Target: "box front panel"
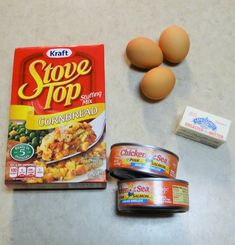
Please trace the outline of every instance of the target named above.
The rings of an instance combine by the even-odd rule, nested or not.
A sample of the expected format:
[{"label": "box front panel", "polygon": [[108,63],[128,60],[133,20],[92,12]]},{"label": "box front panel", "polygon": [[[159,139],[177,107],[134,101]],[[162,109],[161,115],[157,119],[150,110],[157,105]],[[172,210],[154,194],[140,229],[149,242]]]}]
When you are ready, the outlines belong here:
[{"label": "box front panel", "polygon": [[10,116],[6,165],[6,184],[32,184],[43,183],[47,185],[51,183],[96,182],[105,182],[105,174],[106,164],[104,135],[105,127],[105,93],[104,70],[104,45],[93,45],[89,46],[53,47],[19,48],[15,50]]}]

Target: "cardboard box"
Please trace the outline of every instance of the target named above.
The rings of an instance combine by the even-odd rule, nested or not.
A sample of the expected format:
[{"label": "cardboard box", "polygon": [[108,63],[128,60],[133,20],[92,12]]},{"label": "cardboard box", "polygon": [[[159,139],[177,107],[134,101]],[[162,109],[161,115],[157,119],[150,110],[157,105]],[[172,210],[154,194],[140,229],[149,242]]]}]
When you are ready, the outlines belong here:
[{"label": "cardboard box", "polygon": [[227,119],[199,110],[189,106],[187,106],[176,130],[176,134],[193,140],[216,148],[225,142],[226,142],[230,127],[231,121]]},{"label": "cardboard box", "polygon": [[13,76],[8,138],[6,163],[5,180],[6,186],[23,189],[92,188],[106,188],[106,148],[104,140],[105,124],[105,91],[104,68],[104,48],[102,44],[94,45],[54,47],[42,47],[20,48],[15,49]]}]

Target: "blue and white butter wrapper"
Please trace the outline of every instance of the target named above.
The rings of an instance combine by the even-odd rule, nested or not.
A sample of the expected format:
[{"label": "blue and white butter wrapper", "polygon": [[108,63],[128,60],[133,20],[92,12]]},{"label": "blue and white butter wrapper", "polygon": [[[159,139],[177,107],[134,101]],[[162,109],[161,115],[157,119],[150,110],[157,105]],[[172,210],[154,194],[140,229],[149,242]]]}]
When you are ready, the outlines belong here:
[{"label": "blue and white butter wrapper", "polygon": [[205,112],[189,106],[187,106],[181,119],[176,129],[176,134],[184,137],[216,148],[225,142],[226,142],[231,124],[231,121],[227,119]]}]

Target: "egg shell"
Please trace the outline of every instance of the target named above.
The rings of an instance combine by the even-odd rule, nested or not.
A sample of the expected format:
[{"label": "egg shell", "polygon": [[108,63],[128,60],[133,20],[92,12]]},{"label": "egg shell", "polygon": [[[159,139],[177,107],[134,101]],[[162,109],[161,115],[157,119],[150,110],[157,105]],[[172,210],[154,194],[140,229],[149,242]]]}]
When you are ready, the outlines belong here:
[{"label": "egg shell", "polygon": [[163,61],[163,55],[158,43],[150,39],[143,37],[137,37],[129,42],[127,46],[126,51],[127,56],[132,64],[137,67],[139,68],[148,69],[159,66]]},{"label": "egg shell", "polygon": [[171,69],[166,67],[157,67],[152,69],[145,74],[140,84],[140,88],[143,94],[148,98],[152,100],[160,100],[166,97],[173,89],[175,85],[175,76]]},{"label": "egg shell", "polygon": [[190,44],[190,40],[188,35],[186,31],[182,28],[174,25],[175,26],[171,26],[166,29],[161,33],[159,41],[159,45],[163,53],[164,57],[164,59],[172,63],[178,63],[182,62],[187,55],[189,50]]}]

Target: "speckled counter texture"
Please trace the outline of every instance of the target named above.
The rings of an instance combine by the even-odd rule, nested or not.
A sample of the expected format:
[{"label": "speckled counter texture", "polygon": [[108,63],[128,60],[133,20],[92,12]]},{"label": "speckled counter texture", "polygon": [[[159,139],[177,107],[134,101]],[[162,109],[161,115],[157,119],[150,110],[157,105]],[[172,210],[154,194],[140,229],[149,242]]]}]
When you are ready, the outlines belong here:
[{"label": "speckled counter texture", "polygon": [[[15,0],[8,1],[0,0],[0,7],[0,136],[1,161],[0,170],[0,245],[74,245],[110,245],[142,244],[179,245],[218,245],[222,244],[235,245],[235,150],[235,127],[232,123],[228,142],[219,148],[215,149],[174,135],[177,120],[187,104],[188,105],[234,120],[235,114],[235,2],[227,0],[215,1],[148,0],[144,1],[80,0],[19,1]],[[190,211],[183,214],[177,214],[171,217],[121,215],[116,212],[115,200],[116,180],[110,179],[106,190],[81,191],[10,191],[4,185],[4,168],[13,56],[14,48],[21,46],[86,44],[105,43],[107,107],[107,139],[108,155],[111,144],[119,142],[136,142],[161,146],[173,151],[181,157],[177,176],[190,182]],[[142,35],[156,40],[164,28],[174,23],[183,26],[189,33],[191,40],[191,48],[187,59],[181,64],[172,68],[177,78],[175,89],[168,98],[158,103],[150,103],[142,99],[139,93],[139,83],[145,72],[130,68],[124,54],[126,43],[134,37]]]}]

